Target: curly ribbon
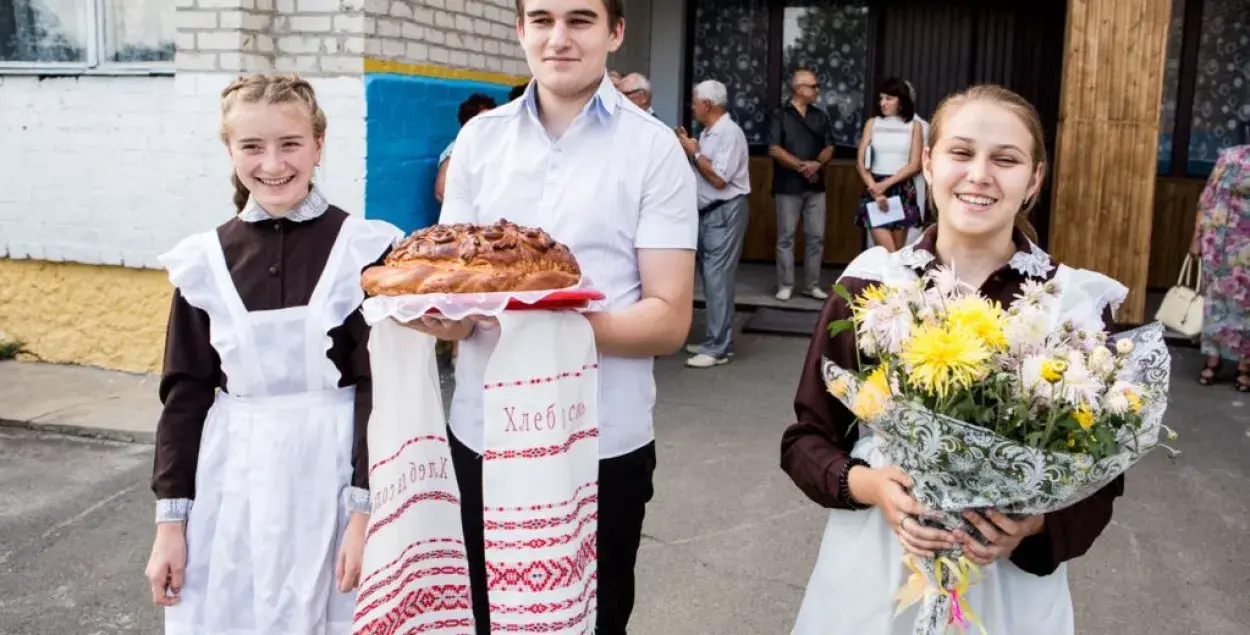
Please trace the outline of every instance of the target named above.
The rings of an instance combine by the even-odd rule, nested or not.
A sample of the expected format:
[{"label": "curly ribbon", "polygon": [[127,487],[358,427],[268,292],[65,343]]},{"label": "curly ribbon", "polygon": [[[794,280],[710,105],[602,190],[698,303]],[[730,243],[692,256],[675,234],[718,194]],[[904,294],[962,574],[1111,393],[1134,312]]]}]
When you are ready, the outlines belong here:
[{"label": "curly ribbon", "polygon": [[944,566],[954,581],[948,589],[940,587],[926,576],[911,554],[904,556],[904,562],[911,573],[905,585],[896,591],[895,598],[899,603],[895,612],[895,617],[913,604],[932,594],[943,594],[951,598],[951,609],[947,624],[958,626],[961,633],[966,632],[970,624],[975,625],[983,635],[989,634],[979,616],[964,601],[968,588],[981,580],[981,570],[965,556],[960,556],[956,562],[946,557],[938,558],[935,562],[935,579],[941,580]]}]

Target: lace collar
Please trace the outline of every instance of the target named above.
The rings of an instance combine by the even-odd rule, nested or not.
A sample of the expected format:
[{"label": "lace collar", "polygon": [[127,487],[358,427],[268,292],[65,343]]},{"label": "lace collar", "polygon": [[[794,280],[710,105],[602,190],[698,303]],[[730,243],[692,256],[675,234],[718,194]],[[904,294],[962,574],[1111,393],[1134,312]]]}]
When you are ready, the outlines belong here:
[{"label": "lace collar", "polygon": [[[1017,227],[1013,229],[1012,239],[1017,249],[1006,266],[1026,277],[1048,279],[1055,267],[1052,257],[1034,243]],[[916,242],[899,250],[895,255],[899,263],[909,268],[922,272],[929,269],[937,263],[935,244],[937,235],[937,226],[932,226]]]},{"label": "lace collar", "polygon": [[238,214],[238,218],[243,222],[254,223],[281,218],[294,222],[302,222],[314,219],[322,215],[329,207],[329,202],[315,185],[310,190],[308,196],[297,206],[281,217],[272,216],[252,198],[249,199],[243,211]]}]

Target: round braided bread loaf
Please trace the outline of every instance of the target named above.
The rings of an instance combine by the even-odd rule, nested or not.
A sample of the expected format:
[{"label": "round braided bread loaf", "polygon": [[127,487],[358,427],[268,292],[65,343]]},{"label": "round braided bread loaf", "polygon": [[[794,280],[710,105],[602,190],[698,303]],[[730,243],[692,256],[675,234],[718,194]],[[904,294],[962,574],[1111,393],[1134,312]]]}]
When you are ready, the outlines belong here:
[{"label": "round braided bread loaf", "polygon": [[542,229],[526,227],[502,219],[488,226],[464,223],[431,226],[416,232],[398,244],[380,265],[366,269],[362,275],[362,287],[367,295],[415,295],[437,293],[465,293],[552,290],[575,286],[581,279],[580,269],[573,255],[566,246],[557,242]]}]

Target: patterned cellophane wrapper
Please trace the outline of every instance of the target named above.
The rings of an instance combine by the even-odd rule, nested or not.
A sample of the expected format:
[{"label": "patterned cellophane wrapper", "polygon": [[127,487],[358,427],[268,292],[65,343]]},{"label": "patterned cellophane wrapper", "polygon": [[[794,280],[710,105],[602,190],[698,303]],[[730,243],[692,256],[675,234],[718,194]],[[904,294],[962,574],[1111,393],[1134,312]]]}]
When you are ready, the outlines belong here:
[{"label": "patterned cellophane wrapper", "polygon": [[[884,415],[871,422],[859,421],[880,437],[880,448],[890,464],[902,468],[913,480],[912,496],[936,515],[935,519],[921,519],[921,523],[950,530],[962,528],[975,539],[982,539],[979,532],[961,516],[963,510],[993,508],[1012,517],[1060,511],[1090,496],[1114,480],[1159,445],[1169,386],[1171,360],[1160,325],[1153,324],[1112,336],[1116,340],[1129,338],[1135,343],[1128,364],[1131,380],[1144,388],[1140,430],[1120,430],[1119,453],[1094,463],[1090,456],[1042,450],[999,436],[991,430],[934,413],[913,401],[891,400]],[[919,562],[931,592],[926,594],[913,631],[915,635],[939,635],[953,624],[978,623],[974,608],[960,601],[960,592],[977,573],[959,548]],[[854,375],[825,358],[822,371],[826,384],[844,376],[847,388],[841,401],[849,408],[861,383]]]},{"label": "patterned cellophane wrapper", "polygon": [[[594,289],[591,279],[583,277],[577,285],[563,289],[482,293],[450,293],[369,297],[364,301],[362,309],[366,323],[375,324],[390,317],[399,322],[408,322],[429,314],[435,313],[444,318],[456,320],[471,316],[488,317],[497,316],[504,311],[512,301],[533,305],[555,294],[573,291],[589,291]],[[585,310],[593,310],[599,302],[590,302]]]}]

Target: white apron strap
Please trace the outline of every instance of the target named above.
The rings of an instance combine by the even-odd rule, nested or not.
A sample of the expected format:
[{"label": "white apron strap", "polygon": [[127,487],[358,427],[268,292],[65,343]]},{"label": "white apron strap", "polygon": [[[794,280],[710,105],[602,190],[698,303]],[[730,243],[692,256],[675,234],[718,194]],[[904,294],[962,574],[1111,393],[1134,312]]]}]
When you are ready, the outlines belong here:
[{"label": "white apron strap", "polygon": [[596,619],[598,484],[598,365],[593,333],[584,316],[570,312],[520,311],[500,314],[501,337],[485,370],[483,484],[485,549],[492,632],[533,632],[592,633]]},{"label": "white apron strap", "polygon": [[307,348],[304,360],[311,389],[329,389],[337,386],[340,379],[340,372],[328,359],[326,354],[332,344],[329,332],[343,324],[354,311],[358,310],[365,298],[360,282],[360,276],[363,269],[378,260],[403,232],[388,223],[348,216],[343,223],[309,302],[306,326]]},{"label": "white apron strap", "polygon": [[362,635],[378,633],[472,633],[473,625],[467,561],[460,512],[460,493],[451,462],[435,353],[436,339],[387,319],[372,326],[369,343],[373,380],[373,407],[368,434],[372,512],[368,526],[353,632]]},{"label": "white apron strap", "polygon": [[[229,347],[224,349],[219,344],[216,333],[212,339],[221,359],[221,365],[230,383],[232,392],[243,394],[255,392],[264,393],[266,384],[263,380],[263,373],[255,338],[247,310],[230,275],[224,256],[224,251],[216,232],[209,232],[202,235],[209,268],[219,297],[228,315],[212,317],[219,319],[226,316],[231,333]],[[213,325],[214,331],[226,327],[222,322]]]}]

